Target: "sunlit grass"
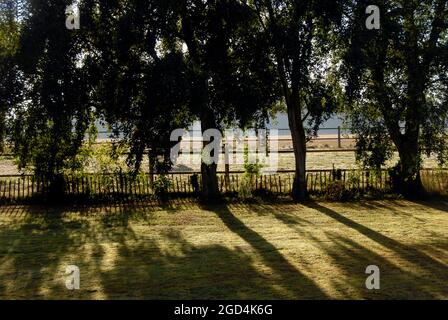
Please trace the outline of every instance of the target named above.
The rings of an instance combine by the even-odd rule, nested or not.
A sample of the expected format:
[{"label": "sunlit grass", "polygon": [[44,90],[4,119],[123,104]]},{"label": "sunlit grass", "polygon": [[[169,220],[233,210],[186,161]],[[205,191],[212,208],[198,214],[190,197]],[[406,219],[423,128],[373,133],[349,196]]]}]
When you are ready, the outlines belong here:
[{"label": "sunlit grass", "polygon": [[[135,206],[80,209],[5,206],[0,210],[0,299],[124,299],[131,298],[160,299],[311,299],[324,298],[385,299],[448,298],[448,204],[444,202],[414,203],[403,201],[375,201],[355,204],[312,203],[304,206],[285,203],[276,205],[262,204],[234,204],[206,207],[187,202],[163,207]],[[378,265],[382,271],[381,290],[376,292],[365,290],[365,270],[368,265]],[[73,292],[65,288],[65,266],[75,264],[81,269],[81,290]]]}]

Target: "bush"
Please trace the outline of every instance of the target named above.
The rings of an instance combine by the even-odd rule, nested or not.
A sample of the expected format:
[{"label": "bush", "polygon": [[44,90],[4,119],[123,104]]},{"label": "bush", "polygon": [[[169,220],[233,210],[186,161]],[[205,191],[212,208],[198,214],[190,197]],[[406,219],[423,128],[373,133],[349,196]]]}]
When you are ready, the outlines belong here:
[{"label": "bush", "polygon": [[251,176],[244,175],[239,188],[238,193],[240,198],[244,200],[244,199],[248,199],[252,197],[252,181]]},{"label": "bush", "polygon": [[270,190],[264,189],[255,189],[257,190],[253,191],[253,196],[259,198],[263,200],[275,200],[278,198],[276,194]]},{"label": "bush", "polygon": [[168,199],[168,191],[172,183],[167,176],[163,175],[160,175],[154,182],[153,186],[154,194],[154,198],[158,200],[165,201],[169,200]]},{"label": "bush", "polygon": [[340,181],[333,181],[327,186],[325,194],[325,199],[331,201],[346,201],[353,200],[356,198],[356,194],[346,188],[344,182]]},{"label": "bush", "polygon": [[240,187],[238,192],[240,199],[248,199],[253,197],[252,191],[253,193],[254,186],[256,179],[260,176],[260,172],[263,166],[257,162],[258,163],[249,163],[249,155],[247,147],[245,149],[245,161],[244,166],[245,172],[242,179]]}]

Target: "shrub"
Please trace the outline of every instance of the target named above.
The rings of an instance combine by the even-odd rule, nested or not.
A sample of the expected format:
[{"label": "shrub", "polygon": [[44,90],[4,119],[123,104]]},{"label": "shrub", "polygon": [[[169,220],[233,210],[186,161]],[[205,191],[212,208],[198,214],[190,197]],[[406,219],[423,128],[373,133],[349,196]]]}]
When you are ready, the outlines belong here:
[{"label": "shrub", "polygon": [[171,185],[172,185],[172,181],[165,175],[161,175],[154,181],[153,188],[154,194],[154,198],[158,200],[165,201],[168,199],[168,191]]},{"label": "shrub", "polygon": [[334,181],[327,185],[327,186],[325,194],[325,199],[331,201],[346,201],[353,200],[356,198],[356,194],[346,188],[344,182],[340,181]]},{"label": "shrub", "polygon": [[249,152],[246,146],[244,155],[245,161],[244,166],[245,172],[242,179],[240,187],[238,192],[240,199],[247,199],[253,196],[252,192],[254,188],[254,181],[260,176],[260,172],[263,166],[259,163],[252,163],[249,162]]},{"label": "shrub", "polygon": [[254,197],[260,198],[263,200],[275,200],[278,198],[276,194],[270,190],[264,189],[256,189],[258,190],[254,190],[252,194],[253,194]]}]

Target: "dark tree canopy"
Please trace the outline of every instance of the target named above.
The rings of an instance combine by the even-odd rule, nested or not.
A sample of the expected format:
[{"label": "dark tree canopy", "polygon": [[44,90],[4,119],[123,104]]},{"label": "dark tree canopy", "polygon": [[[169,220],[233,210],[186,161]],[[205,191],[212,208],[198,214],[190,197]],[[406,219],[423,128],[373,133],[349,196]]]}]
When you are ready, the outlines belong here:
[{"label": "dark tree canopy", "polygon": [[91,89],[90,81],[82,69],[80,38],[77,30],[69,30],[65,28],[65,10],[71,1],[49,1],[30,1],[27,14],[23,18],[23,29],[20,36],[20,46],[16,55],[21,77],[23,99],[12,108],[13,118],[11,137],[15,153],[19,158],[21,168],[32,167],[38,175],[43,175],[50,180],[59,175],[68,167],[71,159],[75,157],[85,137],[85,133],[91,122],[92,118],[89,96]]},{"label": "dark tree canopy", "polygon": [[202,112],[212,112],[218,129],[222,128],[235,123],[242,127],[253,124],[263,124],[267,119],[267,112],[275,103],[279,93],[275,76],[272,72],[268,52],[264,46],[266,44],[258,24],[258,18],[249,8],[238,1],[221,0],[207,1],[192,0],[184,2],[179,11],[182,26],[179,35],[179,39],[186,47],[186,56],[191,68],[196,72],[196,76],[199,80],[195,83],[197,96],[197,105],[193,106],[193,110],[199,117]]},{"label": "dark tree canopy", "polygon": [[335,94],[330,75],[331,50],[336,40],[334,34],[341,22],[342,12],[344,1],[321,1],[307,0],[303,1],[289,0],[281,1],[261,0],[242,1],[258,18],[258,26],[265,41],[264,50],[266,50],[270,59],[270,70],[274,70],[278,85],[282,90],[282,98],[287,107],[289,123],[292,135],[294,149],[296,178],[294,183],[293,196],[295,200],[302,201],[307,198],[306,173],[306,144],[308,140],[307,134],[313,132],[306,128],[317,128],[336,108]]},{"label": "dark tree canopy", "polygon": [[[350,107],[347,111],[352,126],[358,136],[358,157],[368,165],[378,168],[393,156],[393,150],[397,149],[400,156],[400,162],[397,167],[397,178],[395,182],[402,193],[415,194],[421,191],[419,174],[423,154],[437,154],[441,163],[447,161],[447,135],[445,130],[448,113],[447,88],[448,26],[448,0],[425,0],[423,1],[356,1],[350,8],[346,33],[343,38],[348,49],[345,54],[345,72],[348,82],[347,90]],[[370,4],[378,5],[381,11],[381,28],[377,30],[367,30],[365,23],[365,8]]]},{"label": "dark tree canopy", "polygon": [[[149,151],[150,169],[159,161],[161,171],[170,170],[171,133],[176,129],[189,127],[194,120],[200,120],[203,132],[212,129],[264,127],[275,106],[285,104],[292,136],[295,159],[294,199],[301,202],[307,198],[306,165],[307,143],[319,126],[335,112],[343,99],[346,104],[345,113],[357,136],[358,158],[371,167],[380,168],[398,150],[400,161],[392,174],[398,190],[406,195],[422,191],[419,175],[424,154],[436,154],[443,165],[448,158],[447,136],[448,98],[448,0],[395,1],[375,0],[182,0],[80,0],[81,28],[73,31],[66,28],[66,8],[73,3],[68,0],[5,0],[0,3],[0,153],[5,140],[9,142],[22,168],[33,168],[36,174],[53,180],[71,168],[89,129],[99,119],[112,127],[116,138],[130,148],[129,164],[138,172],[145,155]],[[202,189],[206,197],[214,198],[218,193],[217,163],[202,163]],[[379,30],[368,30],[366,8],[372,5],[380,7],[381,21]],[[341,82],[347,90],[341,93]]]},{"label": "dark tree canopy", "polygon": [[0,155],[4,150],[4,144],[7,137],[7,120],[8,114],[16,102],[20,100],[21,91],[19,81],[19,74],[17,64],[15,60],[15,55],[19,46],[20,23],[19,18],[24,9],[22,1],[13,0],[5,0],[0,3]]},{"label": "dark tree canopy", "polygon": [[[195,76],[195,80],[192,84],[192,93],[194,98],[191,111],[201,120],[202,129],[203,133],[210,129],[222,129],[233,124],[243,127],[253,124],[264,125],[269,116],[267,110],[274,105],[278,95],[278,88],[269,58],[269,51],[265,50],[261,31],[257,23],[258,17],[250,8],[238,1],[222,0],[205,1],[197,0],[189,0],[180,3],[178,11],[181,29],[178,35],[179,41],[186,47],[185,55],[189,65]],[[202,177],[202,188],[206,197],[211,198],[216,197],[218,192],[218,183],[216,174],[217,163],[207,164],[203,162],[201,167]]]},{"label": "dark tree canopy", "polygon": [[152,161],[162,155],[165,170],[170,169],[170,135],[174,129],[183,128],[189,125],[192,119],[189,114],[191,75],[186,65],[179,45],[172,40],[176,25],[172,2],[168,1],[142,1],[118,1],[89,1],[84,11],[94,13],[88,22],[91,30],[89,37],[91,46],[88,53],[90,58],[89,72],[96,77],[96,91],[95,98],[97,109],[102,117],[115,129],[116,135],[130,146],[130,154],[129,163],[139,170],[145,150],[149,150]]}]

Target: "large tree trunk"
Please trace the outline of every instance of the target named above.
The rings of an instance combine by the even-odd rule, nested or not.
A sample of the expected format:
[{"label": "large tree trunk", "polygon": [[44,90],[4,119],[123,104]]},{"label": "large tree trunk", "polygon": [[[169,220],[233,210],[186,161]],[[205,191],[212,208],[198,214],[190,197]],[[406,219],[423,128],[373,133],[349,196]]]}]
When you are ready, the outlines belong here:
[{"label": "large tree trunk", "polygon": [[148,155],[149,167],[149,182],[150,188],[152,191],[154,187],[155,177],[155,157],[151,154],[151,150]]},{"label": "large tree trunk", "polygon": [[400,161],[393,171],[391,176],[393,191],[398,193],[408,198],[420,198],[424,191],[420,174],[421,167],[420,160],[419,140],[420,136],[420,123],[423,117],[419,111],[421,105],[425,104],[424,86],[425,82],[423,74],[414,66],[419,63],[414,59],[415,61],[409,62],[408,79],[408,96],[409,106],[406,115],[406,126],[404,135],[401,131],[400,124],[400,118],[391,116],[392,104],[391,99],[385,91],[384,73],[380,63],[375,71],[376,80],[379,84],[377,91],[380,103],[383,107],[382,113],[389,133],[394,144],[398,150]]},{"label": "large tree trunk", "polygon": [[295,158],[295,176],[292,194],[293,200],[297,202],[303,202],[308,199],[306,173],[306,135],[302,120],[299,103],[297,99],[293,99],[288,104],[288,117],[290,130],[291,132]]},{"label": "large tree trunk", "polygon": [[[218,199],[220,194],[217,173],[217,168],[218,164],[216,163],[208,164],[201,160],[202,189],[202,196],[204,200],[209,201],[214,201]],[[208,129],[217,129],[216,121],[213,116],[214,115],[210,112],[205,111],[201,113],[201,127],[203,135]],[[204,140],[203,145],[204,149],[210,142]],[[220,152],[220,150],[215,150],[215,152]]]},{"label": "large tree trunk", "polygon": [[424,191],[423,185],[421,179],[420,171],[421,167],[420,162],[420,157],[418,147],[418,139],[414,139],[409,142],[406,141],[398,148],[400,160],[398,167],[398,175],[395,179],[394,183],[395,187],[395,191],[403,195],[407,198],[416,199],[414,198],[419,198],[423,195]]},{"label": "large tree trunk", "polygon": [[400,158],[399,169],[400,176],[398,180],[401,183],[399,192],[407,198],[415,199],[420,198],[423,194],[424,189],[422,183],[420,174],[421,166],[421,154],[419,149],[420,137],[420,130],[424,115],[421,111],[422,106],[426,104],[425,89],[425,84],[427,71],[423,71],[419,66],[418,55],[413,46],[408,58],[408,109],[406,115],[406,125],[405,132],[398,144],[398,150]]}]

